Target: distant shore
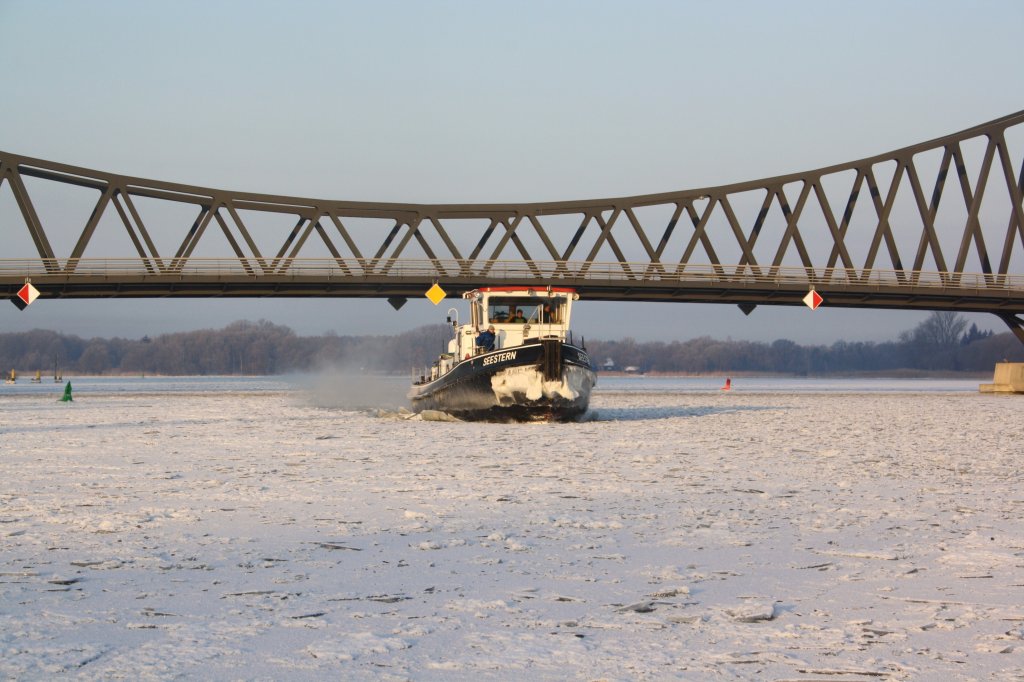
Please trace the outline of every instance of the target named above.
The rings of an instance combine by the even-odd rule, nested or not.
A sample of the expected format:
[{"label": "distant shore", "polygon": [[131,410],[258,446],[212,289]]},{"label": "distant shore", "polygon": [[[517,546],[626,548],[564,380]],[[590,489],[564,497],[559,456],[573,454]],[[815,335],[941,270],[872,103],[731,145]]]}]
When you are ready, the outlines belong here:
[{"label": "distant shore", "polygon": [[839,378],[862,379],[874,378],[883,379],[982,379],[991,377],[992,372],[939,370],[899,369],[882,371],[811,373],[806,374],[792,373],[745,371],[729,372],[704,372],[698,373],[676,372],[632,372],[599,370],[597,375],[606,377],[671,378],[711,378],[715,377],[780,378],[792,379],[797,378]]},{"label": "distant shore", "polygon": [[[632,372],[598,369],[598,375],[604,377],[629,378],[716,378],[721,377],[744,378],[769,378],[792,379],[797,378],[818,379],[822,378],[879,379],[982,379],[991,378],[992,371],[967,371],[902,369],[879,371],[856,371],[813,373],[760,372],[754,371],[692,372],[670,372],[666,371]],[[273,374],[178,374],[126,372],[92,373],[70,373],[63,376],[59,381],[90,378],[143,379],[149,378],[158,379],[199,377],[210,378],[221,377],[246,378],[318,375],[325,373],[320,371],[304,371]],[[27,382],[35,377],[34,371],[15,370],[18,382]],[[366,372],[369,376],[406,377],[408,373],[388,373]],[[54,382],[53,377],[44,374],[41,378],[42,383]]]}]

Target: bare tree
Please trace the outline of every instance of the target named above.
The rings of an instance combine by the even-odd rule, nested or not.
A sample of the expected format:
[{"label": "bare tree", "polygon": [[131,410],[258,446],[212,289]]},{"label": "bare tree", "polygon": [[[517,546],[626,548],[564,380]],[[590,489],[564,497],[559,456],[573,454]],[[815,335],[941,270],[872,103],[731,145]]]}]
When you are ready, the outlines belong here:
[{"label": "bare tree", "polygon": [[907,358],[909,366],[931,369],[946,368],[959,369],[955,355],[968,321],[960,314],[952,311],[935,311],[912,330],[904,332],[899,336],[908,354]]},{"label": "bare tree", "polygon": [[961,314],[951,311],[935,311],[924,321],[918,327],[923,341],[940,349],[948,349],[958,345],[967,326],[967,321]]}]

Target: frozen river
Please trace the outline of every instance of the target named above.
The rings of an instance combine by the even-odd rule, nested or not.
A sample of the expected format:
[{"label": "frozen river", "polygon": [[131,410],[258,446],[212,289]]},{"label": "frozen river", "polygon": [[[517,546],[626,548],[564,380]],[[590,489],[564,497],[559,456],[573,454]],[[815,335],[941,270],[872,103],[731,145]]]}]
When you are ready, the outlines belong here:
[{"label": "frozen river", "polygon": [[0,677],[16,679],[534,679],[967,680],[1024,678],[1024,398],[978,394],[978,381],[815,380],[735,379],[733,391],[720,391],[721,379],[600,378],[592,402],[596,417],[584,423],[515,425],[428,422],[351,406],[391,406],[404,381],[363,382],[336,377],[315,379],[75,379],[75,402],[58,403],[61,385],[0,386]]}]

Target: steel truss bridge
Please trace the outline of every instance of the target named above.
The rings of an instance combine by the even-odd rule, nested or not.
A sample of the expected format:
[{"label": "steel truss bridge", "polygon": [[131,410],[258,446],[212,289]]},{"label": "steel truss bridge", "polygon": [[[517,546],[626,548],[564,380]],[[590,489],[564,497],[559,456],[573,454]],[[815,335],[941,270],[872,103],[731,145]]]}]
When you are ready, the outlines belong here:
[{"label": "steel truss bridge", "polygon": [[[865,159],[800,173],[727,185],[649,195],[579,201],[501,204],[423,204],[338,201],[237,192],[130,177],[0,152],[0,291],[12,297],[29,279],[44,298],[280,296],[388,298],[396,307],[438,282],[451,295],[484,285],[573,286],[588,300],[733,303],[748,313],[757,305],[798,305],[811,288],[819,292],[829,307],[947,310],[996,313],[1024,343],[1024,110],[948,136]],[[50,219],[55,187],[88,196],[86,209],[76,225]],[[121,239],[120,257],[110,257],[112,236]]]}]

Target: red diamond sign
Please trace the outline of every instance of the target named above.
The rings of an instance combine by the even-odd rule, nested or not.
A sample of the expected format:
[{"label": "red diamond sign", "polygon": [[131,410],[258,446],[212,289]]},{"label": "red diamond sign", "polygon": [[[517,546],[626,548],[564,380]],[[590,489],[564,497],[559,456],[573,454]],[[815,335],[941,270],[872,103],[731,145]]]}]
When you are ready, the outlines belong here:
[{"label": "red diamond sign", "polygon": [[26,283],[19,291],[16,295],[24,301],[27,306],[34,302],[39,295],[39,291],[30,283]]},{"label": "red diamond sign", "polygon": [[820,306],[823,301],[822,296],[812,289],[802,300],[809,307],[813,310]]},{"label": "red diamond sign", "polygon": [[26,283],[17,293],[13,302],[22,310],[36,300],[40,293],[31,283]]}]

